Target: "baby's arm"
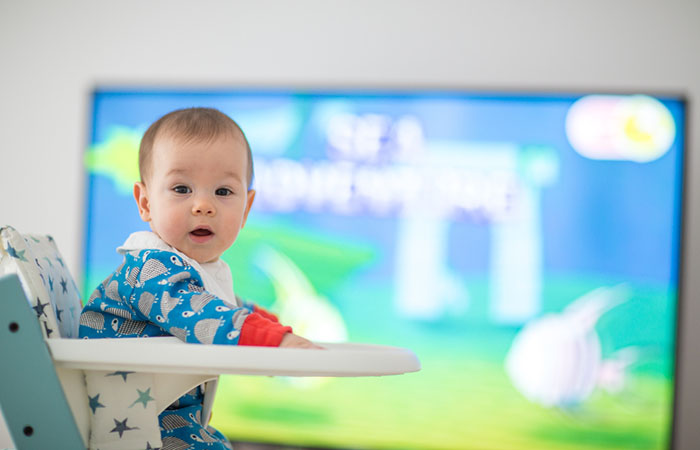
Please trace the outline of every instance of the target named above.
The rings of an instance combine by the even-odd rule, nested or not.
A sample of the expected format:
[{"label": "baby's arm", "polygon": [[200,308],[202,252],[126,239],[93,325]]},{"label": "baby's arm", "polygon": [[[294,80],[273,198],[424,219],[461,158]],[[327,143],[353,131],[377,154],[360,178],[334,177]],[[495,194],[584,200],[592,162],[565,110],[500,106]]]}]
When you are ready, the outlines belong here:
[{"label": "baby's arm", "polygon": [[[296,348],[308,348],[321,349],[323,348],[306,339],[290,332],[284,335],[280,344],[279,344],[280,347]],[[237,296],[238,302],[252,311],[271,321],[279,323],[277,316],[253,303],[246,301]]]},{"label": "baby's arm", "polygon": [[144,251],[137,256],[126,255],[136,267],[140,267],[140,272],[137,277],[129,277],[134,285],[128,300],[132,309],[145,320],[155,324],[165,331],[187,342],[211,344],[277,346],[310,348],[308,341],[293,334],[291,327],[286,327],[258,312],[245,306],[239,307],[204,290],[201,278],[197,271],[185,263],[175,254],[162,251],[152,251],[144,257]]}]

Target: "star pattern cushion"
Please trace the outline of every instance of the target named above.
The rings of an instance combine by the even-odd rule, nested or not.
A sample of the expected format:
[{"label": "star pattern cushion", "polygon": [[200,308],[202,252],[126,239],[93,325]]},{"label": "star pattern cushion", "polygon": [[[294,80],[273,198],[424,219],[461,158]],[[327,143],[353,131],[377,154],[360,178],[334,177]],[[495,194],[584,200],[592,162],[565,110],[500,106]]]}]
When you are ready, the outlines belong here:
[{"label": "star pattern cushion", "polygon": [[74,338],[78,336],[79,317],[82,307],[78,290],[72,277],[62,258],[52,237],[27,234],[23,235],[10,226],[0,228],[0,274],[17,273],[32,307],[36,313],[45,337],[50,338],[59,337]]},{"label": "star pattern cushion", "polygon": [[[45,338],[78,338],[79,319],[82,308],[79,292],[52,237],[20,233],[10,226],[0,227],[0,276],[11,273],[17,274],[27,297],[36,314]],[[97,372],[87,371],[86,384],[91,415],[91,431],[89,445],[90,450],[101,449],[138,450],[161,447],[160,430],[153,392],[153,375],[128,372]]]},{"label": "star pattern cushion", "polygon": [[110,450],[139,450],[162,447],[161,436],[153,384],[153,375],[149,373],[137,373],[129,371],[89,371],[85,373],[88,399],[91,416],[91,431],[89,449]]}]

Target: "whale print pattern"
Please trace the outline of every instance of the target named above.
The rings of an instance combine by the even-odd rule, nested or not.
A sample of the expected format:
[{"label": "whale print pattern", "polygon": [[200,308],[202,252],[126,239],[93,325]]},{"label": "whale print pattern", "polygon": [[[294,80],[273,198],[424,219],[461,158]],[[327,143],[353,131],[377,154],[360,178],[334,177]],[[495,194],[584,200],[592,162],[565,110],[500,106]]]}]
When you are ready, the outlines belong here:
[{"label": "whale print pattern", "polygon": [[175,253],[159,250],[144,250],[125,254],[124,264],[97,287],[83,311],[84,318],[80,325],[80,336],[89,338],[158,336],[173,335],[186,342],[192,343],[236,345],[245,319],[254,310],[247,305],[238,306],[215,296],[205,290],[200,274],[190,265],[182,263]]},{"label": "whale print pattern", "polygon": [[[231,450],[231,445],[225,437],[217,430],[209,426],[201,425],[201,405],[192,405],[184,406],[180,404],[177,410],[167,409],[160,414],[159,421],[161,426],[162,450],[169,449],[206,450]],[[187,394],[181,399],[181,403],[188,403],[194,401],[198,397]]]}]

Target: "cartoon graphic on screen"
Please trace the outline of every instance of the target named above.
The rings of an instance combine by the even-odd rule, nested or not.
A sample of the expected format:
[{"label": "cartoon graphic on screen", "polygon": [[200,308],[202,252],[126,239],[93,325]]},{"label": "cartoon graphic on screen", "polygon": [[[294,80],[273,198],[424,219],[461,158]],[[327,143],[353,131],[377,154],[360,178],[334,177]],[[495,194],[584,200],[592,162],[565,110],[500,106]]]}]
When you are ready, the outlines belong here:
[{"label": "cartoon graphic on screen", "polygon": [[505,368],[515,387],[529,400],[544,406],[566,408],[576,406],[586,401],[597,385],[615,393],[624,387],[626,368],[635,360],[636,349],[628,348],[618,351],[614,358],[602,359],[601,344],[595,327],[601,316],[614,307],[627,300],[630,294],[626,285],[611,287],[600,287],[571,302],[561,313],[550,313],[528,322],[515,337],[505,359]]},{"label": "cartoon graphic on screen", "polygon": [[277,311],[280,320],[291,325],[298,333],[302,333],[310,339],[317,342],[344,342],[348,340],[348,336],[346,326],[338,310],[324,297],[319,295],[301,270],[285,255],[268,246],[261,246],[254,256],[254,264],[258,267],[270,278],[275,290],[275,302],[272,306],[273,310]]},{"label": "cartoon graphic on screen", "polygon": [[656,160],[669,150],[675,139],[675,124],[671,113],[662,103],[652,97],[640,95],[628,96],[598,95],[590,95],[577,100],[569,110],[566,120],[566,132],[572,147],[583,156],[594,159],[613,160],[626,160],[645,162]]},{"label": "cartoon graphic on screen", "polygon": [[121,127],[110,128],[110,136],[102,143],[91,146],[85,156],[85,166],[91,173],[100,174],[111,178],[119,192],[126,196],[131,195],[134,182],[139,180],[138,161],[138,152],[140,140],[144,130],[139,131]]}]

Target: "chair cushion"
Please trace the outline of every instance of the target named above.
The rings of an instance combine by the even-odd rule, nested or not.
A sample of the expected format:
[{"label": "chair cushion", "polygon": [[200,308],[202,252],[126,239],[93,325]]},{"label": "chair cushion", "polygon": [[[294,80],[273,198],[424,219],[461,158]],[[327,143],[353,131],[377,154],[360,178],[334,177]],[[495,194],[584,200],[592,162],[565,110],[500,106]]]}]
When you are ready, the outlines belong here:
[{"label": "chair cushion", "polygon": [[82,307],[78,289],[51,236],[21,234],[12,227],[6,226],[0,229],[0,275],[11,273],[18,274],[26,295],[40,322],[45,337],[50,338],[57,337],[78,338],[79,317]]},{"label": "chair cushion", "polygon": [[[51,236],[21,234],[10,226],[0,228],[0,275],[14,273],[18,275],[26,295],[39,320],[45,338],[78,338],[79,318],[82,308],[78,290]],[[89,449],[116,450],[129,450],[162,447],[155,397],[149,394],[156,391],[152,373],[86,371],[85,378],[91,411]],[[118,423],[114,417],[120,418]]]},{"label": "chair cushion", "polygon": [[129,371],[86,371],[85,375],[90,411],[90,430],[89,449],[110,450],[138,450],[163,447],[157,409],[156,390],[154,386],[154,375],[150,373],[137,373]]}]

